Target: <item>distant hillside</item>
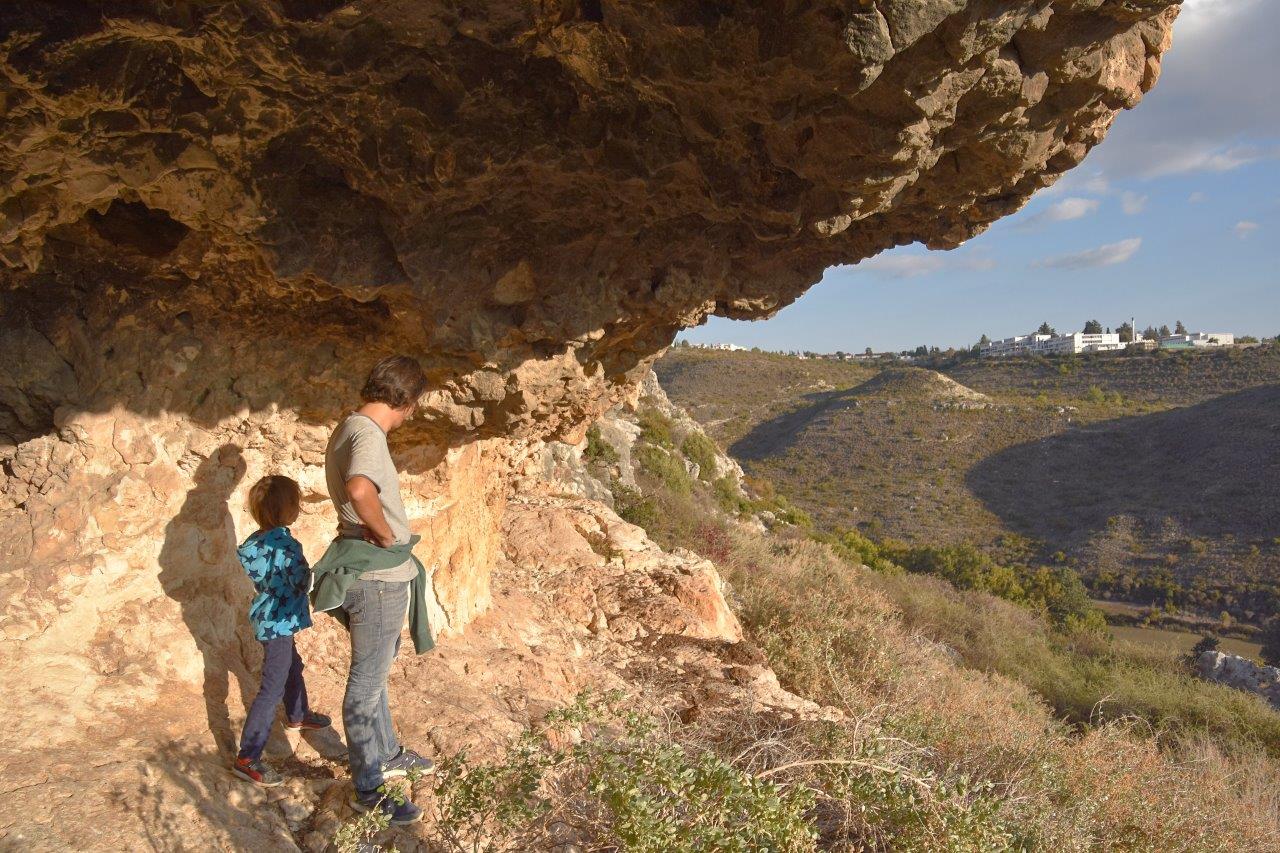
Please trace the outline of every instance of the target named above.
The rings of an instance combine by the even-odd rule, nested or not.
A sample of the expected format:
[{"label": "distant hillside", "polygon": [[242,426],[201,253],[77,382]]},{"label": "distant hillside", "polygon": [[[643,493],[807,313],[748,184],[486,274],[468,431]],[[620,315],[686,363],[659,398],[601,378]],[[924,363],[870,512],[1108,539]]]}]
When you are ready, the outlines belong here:
[{"label": "distant hillside", "polygon": [[945,371],[950,377],[978,391],[993,395],[1033,396],[1040,393],[1065,397],[1085,397],[1092,386],[1128,399],[1168,406],[1185,405],[1263,384],[1280,382],[1280,346],[1269,345],[1249,348],[1213,350],[1192,353],[1167,351],[1139,354],[1120,353],[1060,358],[998,358],[970,360]]},{"label": "distant hillside", "polygon": [[764,420],[791,407],[806,394],[851,388],[877,375],[880,369],[856,363],[803,359],[771,353],[710,351],[693,348],[676,348],[669,351],[654,367],[661,384],[673,401],[682,406],[716,438],[727,445]]},{"label": "distant hillside", "polygon": [[1264,347],[1211,353],[970,361],[941,374],[921,369],[808,360],[767,354],[672,350],[655,367],[671,397],[704,423],[754,475],[765,477],[826,529],[856,527],[870,534],[923,543],[967,543],[1048,563],[1064,561],[1076,567],[1097,592],[1142,602],[1171,603],[1214,615],[1225,609],[1246,620],[1278,610],[1280,591],[1280,348]]}]

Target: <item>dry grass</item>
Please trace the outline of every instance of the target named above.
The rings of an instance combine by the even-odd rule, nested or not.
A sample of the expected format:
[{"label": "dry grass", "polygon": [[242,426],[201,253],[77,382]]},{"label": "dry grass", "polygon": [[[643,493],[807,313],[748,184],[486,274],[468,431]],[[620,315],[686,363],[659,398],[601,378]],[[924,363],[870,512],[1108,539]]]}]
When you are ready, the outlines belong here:
[{"label": "dry grass", "polygon": [[[794,765],[777,776],[825,792],[824,846],[831,849],[1264,850],[1280,846],[1280,819],[1276,804],[1280,773],[1274,760],[1255,747],[1226,748],[1205,736],[1157,739],[1149,725],[1128,716],[1082,729],[1063,723],[1033,691],[1005,677],[956,666],[948,650],[910,623],[893,597],[901,592],[869,573],[850,569],[821,545],[810,542],[783,543],[749,535],[734,535],[725,569],[737,591],[739,611],[787,687],[807,697],[843,708],[849,722],[791,731],[772,748],[774,762]],[[1035,617],[996,601],[994,605],[1010,623],[1027,622],[987,641],[1038,633]],[[826,761],[852,760],[877,764],[882,769],[854,765],[839,779]],[[927,579],[908,577],[892,583],[943,587]]]}]

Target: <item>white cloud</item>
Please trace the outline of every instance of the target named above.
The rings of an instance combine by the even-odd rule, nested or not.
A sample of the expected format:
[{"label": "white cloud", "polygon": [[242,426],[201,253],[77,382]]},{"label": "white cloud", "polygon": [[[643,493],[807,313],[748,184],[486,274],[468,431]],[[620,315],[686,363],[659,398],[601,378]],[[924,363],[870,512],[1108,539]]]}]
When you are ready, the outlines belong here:
[{"label": "white cloud", "polygon": [[1251,145],[1223,147],[1219,146],[1193,146],[1166,144],[1155,147],[1150,153],[1150,163],[1141,173],[1143,177],[1156,177],[1193,172],[1225,172],[1263,160],[1280,158],[1280,147],[1263,147]]},{"label": "white cloud", "polygon": [[867,271],[882,278],[903,279],[949,271],[976,271],[995,269],[996,263],[991,258],[980,256],[948,255],[942,252],[932,252],[928,254],[882,254],[859,263],[854,269]]},{"label": "white cloud", "polygon": [[1135,237],[1081,252],[1051,257],[1035,262],[1032,266],[1059,269],[1074,270],[1110,266],[1126,262],[1138,251],[1143,239]]},{"label": "white cloud", "polygon": [[1234,231],[1239,239],[1246,239],[1255,231],[1260,227],[1256,222],[1245,220],[1241,220],[1234,225]]},{"label": "white cloud", "polygon": [[1148,198],[1146,195],[1141,195],[1132,191],[1123,191],[1121,198],[1121,203],[1123,211],[1126,215],[1136,215],[1142,212],[1145,208]]},{"label": "white cloud", "polygon": [[1202,171],[1228,171],[1258,160],[1280,157],[1280,81],[1274,33],[1280,32],[1280,3],[1273,0],[1184,0],[1183,10],[1174,27],[1173,47],[1164,55],[1162,79],[1134,112],[1120,115],[1107,139],[1088,160],[1090,167],[1114,180],[1126,176],[1148,177]]},{"label": "white cloud", "polygon": [[1026,228],[1036,227],[1044,224],[1079,219],[1096,212],[1100,204],[1099,200],[1095,199],[1079,197],[1069,197],[1056,202],[1038,213],[1025,220],[1021,227]]},{"label": "white cloud", "polygon": [[1095,174],[1083,182],[1082,186],[1085,191],[1091,192],[1097,194],[1107,194],[1110,190],[1110,183],[1106,177],[1100,174]]},{"label": "white cloud", "polygon": [[1099,206],[1099,200],[1077,197],[1071,197],[1051,205],[1043,214],[1046,221],[1053,222],[1079,219],[1096,211]]}]

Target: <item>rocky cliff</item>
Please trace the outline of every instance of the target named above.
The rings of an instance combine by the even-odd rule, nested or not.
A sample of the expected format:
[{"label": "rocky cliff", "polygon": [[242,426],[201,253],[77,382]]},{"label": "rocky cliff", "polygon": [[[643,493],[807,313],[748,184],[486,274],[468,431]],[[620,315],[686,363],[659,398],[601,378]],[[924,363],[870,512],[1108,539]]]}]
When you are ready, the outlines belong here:
[{"label": "rocky cliff", "polygon": [[1258,664],[1247,658],[1214,650],[1209,650],[1202,653],[1196,661],[1197,672],[1201,678],[1259,695],[1275,707],[1280,708],[1280,668]]},{"label": "rocky cliff", "polygon": [[331,527],[320,465],[325,436],[374,359],[395,350],[420,357],[434,380],[422,415],[396,438],[410,506],[434,575],[436,624],[455,635],[491,608],[513,484],[548,438],[577,442],[592,419],[629,395],[676,330],[710,315],[764,317],[795,298],[831,264],[855,262],[899,243],[955,247],[1078,163],[1115,117],[1154,85],[1176,11],[1174,0],[855,0],[735,4],[690,0],[653,4],[582,0],[512,3],[154,0],[29,1],[0,9],[0,674],[12,721],[4,735],[6,772],[71,743],[153,745],[161,738],[230,729],[173,698],[203,695],[213,715],[232,677],[252,669],[256,647],[240,618],[245,591],[232,546],[247,529],[242,496],[262,472],[287,473],[303,483],[307,504],[297,530],[315,552]]}]

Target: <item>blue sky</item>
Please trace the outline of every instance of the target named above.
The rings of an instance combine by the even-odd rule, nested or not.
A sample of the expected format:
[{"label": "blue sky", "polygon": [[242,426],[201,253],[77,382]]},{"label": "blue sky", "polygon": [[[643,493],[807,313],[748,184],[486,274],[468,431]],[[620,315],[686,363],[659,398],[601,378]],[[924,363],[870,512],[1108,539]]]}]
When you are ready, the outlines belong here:
[{"label": "blue sky", "polygon": [[728,342],[771,349],[898,350],[922,345],[968,346],[985,333],[994,338],[1027,332],[1046,320],[1061,331],[1078,330],[1090,318],[1113,328],[1133,314],[1140,328],[1183,321],[1190,330],[1280,336],[1280,21],[1278,0],[1186,0],[1159,85],[1135,110],[1119,115],[1108,138],[1073,172],[965,246],[950,252],[929,252],[918,245],[896,249],[854,266],[834,267],[803,297],[768,321],[738,322],[717,318],[680,336],[695,343]]}]

